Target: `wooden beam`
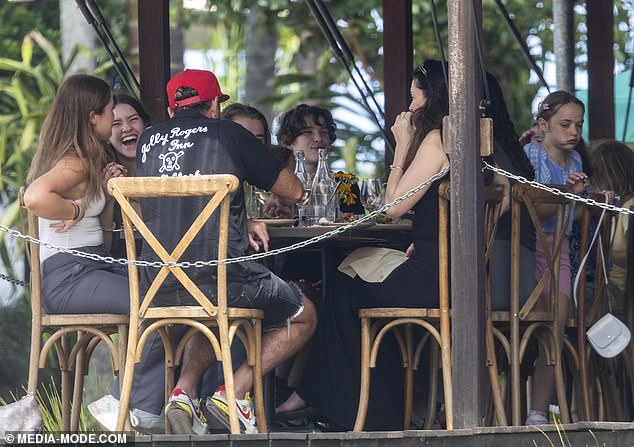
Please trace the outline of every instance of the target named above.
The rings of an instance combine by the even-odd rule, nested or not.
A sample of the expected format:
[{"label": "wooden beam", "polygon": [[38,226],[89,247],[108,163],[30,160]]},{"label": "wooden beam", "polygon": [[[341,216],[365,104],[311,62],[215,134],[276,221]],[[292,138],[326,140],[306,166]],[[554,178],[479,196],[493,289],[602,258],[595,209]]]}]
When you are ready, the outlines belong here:
[{"label": "wooden beam", "polygon": [[167,119],[166,109],[167,105],[165,91],[166,84],[170,77],[170,40],[169,17],[169,0],[138,0],[139,60],[139,70],[141,89],[141,101],[154,122],[163,121]]},{"label": "wooden beam", "polygon": [[614,86],[614,79],[613,28],[614,24],[613,11],[613,1],[603,0],[587,0],[586,6],[588,49],[588,112],[589,140],[600,138],[615,138]]},{"label": "wooden beam", "polygon": [[454,402],[454,428],[469,428],[482,425],[485,412],[484,406],[488,395],[488,386],[485,368],[485,328],[483,212],[483,182],[480,169],[479,144],[480,129],[478,111],[481,95],[479,65],[474,42],[475,27],[480,26],[478,16],[481,9],[481,1],[448,0],[449,115],[450,123],[449,137],[451,170],[451,281],[453,390]]},{"label": "wooden beam", "polygon": [[[384,25],[383,38],[384,70],[385,123],[386,130],[391,139],[392,135],[389,130],[399,112],[407,110],[410,100],[410,89],[413,53],[412,24],[412,0],[383,0],[383,21]],[[386,146],[385,155],[385,163],[388,167],[392,162],[393,156]]]}]

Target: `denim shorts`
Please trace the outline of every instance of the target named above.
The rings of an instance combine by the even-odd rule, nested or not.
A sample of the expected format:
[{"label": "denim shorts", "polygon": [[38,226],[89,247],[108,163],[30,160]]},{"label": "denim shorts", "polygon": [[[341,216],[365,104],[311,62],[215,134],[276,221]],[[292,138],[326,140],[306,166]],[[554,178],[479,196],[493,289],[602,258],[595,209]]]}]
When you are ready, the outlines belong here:
[{"label": "denim shorts", "polygon": [[[231,307],[260,309],[264,311],[263,329],[270,329],[283,326],[303,311],[303,295],[298,285],[293,282],[287,282],[270,272],[270,275],[250,281],[232,281],[227,283],[227,306]],[[153,301],[153,306],[184,306],[198,304],[185,289],[178,289],[173,291],[158,292]],[[201,287],[202,291],[212,297],[212,302],[216,303],[215,295]]]}]

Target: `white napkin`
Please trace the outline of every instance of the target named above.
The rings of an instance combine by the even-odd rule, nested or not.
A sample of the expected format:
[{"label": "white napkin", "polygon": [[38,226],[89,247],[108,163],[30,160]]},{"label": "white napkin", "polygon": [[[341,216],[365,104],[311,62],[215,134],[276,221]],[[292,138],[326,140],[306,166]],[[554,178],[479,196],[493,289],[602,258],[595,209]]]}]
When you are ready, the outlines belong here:
[{"label": "white napkin", "polygon": [[404,252],[397,250],[385,248],[369,247],[366,247],[357,249],[347,256],[338,267],[339,271],[353,278],[358,274],[365,282],[382,282],[391,272],[408,259]]}]

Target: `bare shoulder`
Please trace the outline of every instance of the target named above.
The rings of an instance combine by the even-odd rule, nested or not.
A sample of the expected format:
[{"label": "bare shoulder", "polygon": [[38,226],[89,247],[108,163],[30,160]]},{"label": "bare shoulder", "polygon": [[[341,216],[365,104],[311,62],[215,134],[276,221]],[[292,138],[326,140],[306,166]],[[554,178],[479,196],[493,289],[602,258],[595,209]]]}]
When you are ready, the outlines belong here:
[{"label": "bare shoulder", "polygon": [[435,159],[437,158],[442,159],[446,159],[446,155],[443,150],[443,146],[442,142],[441,133],[439,129],[434,129],[427,134],[423,140],[415,157],[415,159],[419,159],[423,158],[428,159],[431,157]]},{"label": "bare shoulder", "polygon": [[62,158],[53,166],[53,169],[67,170],[72,171],[79,174],[83,174],[86,170],[85,164],[81,160],[79,157],[69,155]]}]

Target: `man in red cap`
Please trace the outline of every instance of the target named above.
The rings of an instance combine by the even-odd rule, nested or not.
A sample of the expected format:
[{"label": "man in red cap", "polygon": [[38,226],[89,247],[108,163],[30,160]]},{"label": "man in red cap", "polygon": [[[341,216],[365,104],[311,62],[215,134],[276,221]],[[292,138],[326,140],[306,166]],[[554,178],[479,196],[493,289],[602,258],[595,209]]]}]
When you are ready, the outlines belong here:
[{"label": "man in red cap", "polygon": [[[304,189],[293,173],[278,160],[248,131],[234,122],[219,119],[220,103],[230,98],[221,89],[213,72],[201,70],[185,70],[172,78],[167,85],[170,120],[148,128],[139,139],[137,158],[139,176],[190,176],[210,174],[234,174],[240,181],[240,189],[231,195],[228,258],[246,255],[250,244],[244,202],[243,181],[274,193],[283,204],[292,205],[300,199]],[[316,325],[316,312],[311,300],[305,300],[300,285],[283,281],[261,264],[253,261],[227,265],[228,306],[237,307],[255,307],[265,311],[263,326],[268,329],[262,337],[262,361],[264,375],[296,352],[311,337]],[[210,365],[214,355],[208,341],[196,335],[187,345],[179,378],[166,407],[166,414],[172,433],[203,433],[206,427],[197,396],[197,388],[202,375]],[[147,225],[169,251],[173,249],[204,206],[196,200],[162,199],[141,201],[142,213]],[[249,392],[253,382],[251,368],[244,363],[233,374],[238,408],[228,409],[223,385],[204,404],[206,414],[229,428],[229,411],[237,411],[242,431],[255,432],[255,419]],[[217,231],[211,231],[211,222],[201,231],[180,260],[191,261],[215,259],[217,251]],[[196,303],[171,274],[154,299],[155,305],[186,305]],[[188,268],[188,274],[207,296],[215,296],[216,276],[207,268]],[[141,288],[147,289],[159,270],[143,267],[140,271]],[[151,261],[159,260],[153,250],[144,245],[140,259]],[[264,234],[250,235],[264,250],[268,250],[268,236]]]}]

